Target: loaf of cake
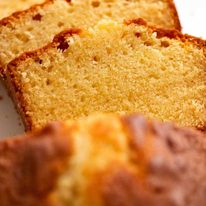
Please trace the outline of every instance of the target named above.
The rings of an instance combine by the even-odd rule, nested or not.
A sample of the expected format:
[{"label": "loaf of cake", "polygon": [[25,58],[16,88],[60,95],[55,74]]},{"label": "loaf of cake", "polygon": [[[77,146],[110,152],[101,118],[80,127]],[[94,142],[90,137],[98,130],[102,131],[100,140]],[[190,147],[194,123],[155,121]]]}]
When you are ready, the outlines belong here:
[{"label": "loaf of cake", "polygon": [[0,0],[0,19],[1,19],[8,16],[17,11],[21,11],[22,10],[27,9],[31,6],[35,4],[38,4],[43,2],[45,0]]},{"label": "loaf of cake", "polygon": [[53,123],[41,130],[21,137],[2,141],[0,143],[0,198],[1,206],[123,206],[205,206],[206,202],[205,190],[206,186],[205,176],[206,164],[205,153],[206,155],[206,139],[203,133],[189,129],[179,128],[169,123],[159,123],[156,121],[148,121],[143,117],[139,115],[120,116],[112,115],[96,115],[75,122],[71,121],[66,123]]},{"label": "loaf of cake", "polygon": [[156,118],[163,121],[175,121],[180,125],[204,129],[206,124],[206,78],[205,71],[206,65],[205,46],[206,42],[197,38],[182,34],[176,31],[160,29],[148,25],[141,19],[121,23],[117,23],[113,21],[101,21],[92,29],[72,29],[64,31],[55,37],[52,43],[34,52],[25,53],[10,63],[8,67],[6,80],[28,130],[41,127],[50,121],[57,120],[75,119],[84,116],[97,112],[116,113],[120,113],[141,112],[149,118]]},{"label": "loaf of cake", "polygon": [[85,27],[94,26],[101,18],[111,19],[122,22],[122,19],[126,19],[142,17],[151,22],[166,27],[180,29],[180,24],[176,10],[172,0],[143,0],[139,1],[117,0],[48,0],[41,5],[37,5],[25,11],[16,13],[11,16],[0,21],[0,74],[3,74],[6,67],[7,63],[24,52],[33,50],[43,46],[53,40],[54,35],[69,27]]}]

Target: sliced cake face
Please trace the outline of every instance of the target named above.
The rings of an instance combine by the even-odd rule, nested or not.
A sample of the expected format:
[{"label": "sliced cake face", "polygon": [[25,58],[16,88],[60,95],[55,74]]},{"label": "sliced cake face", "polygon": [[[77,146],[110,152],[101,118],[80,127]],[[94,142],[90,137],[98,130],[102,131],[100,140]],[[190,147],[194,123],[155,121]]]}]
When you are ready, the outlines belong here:
[{"label": "sliced cake face", "polygon": [[[64,21],[67,16],[70,7],[68,3],[64,0],[58,0],[50,1],[50,0],[40,5],[35,6],[28,10],[13,15],[7,18],[3,19],[0,23],[0,48],[1,52],[0,57],[0,63],[2,72],[7,63],[24,52],[27,51],[38,48],[44,45],[53,38],[53,35],[61,31],[64,27]],[[68,22],[66,26],[69,26]]]},{"label": "sliced cake face", "polygon": [[38,4],[44,2],[44,0],[1,0],[0,3],[0,19],[1,19],[10,15],[14,12],[19,11],[26,9],[27,9],[31,6],[35,4]]},{"label": "sliced cake face", "polygon": [[95,25],[101,18],[111,19],[122,22],[123,19],[137,18],[142,17],[155,24],[158,24],[165,27],[180,29],[180,25],[174,4],[171,0],[140,0],[136,1],[118,0],[106,1],[108,0],[74,0],[70,1],[66,0],[49,0],[41,5],[35,6],[28,10],[14,15],[2,20],[0,23],[0,67],[2,67],[2,74],[7,63],[24,52],[42,47],[47,43],[52,40],[53,36],[58,33],[67,28],[76,27],[87,27]]},{"label": "sliced cake face", "polygon": [[135,206],[139,205],[144,206],[158,206],[161,204],[165,206],[204,206],[206,199],[204,194],[206,185],[204,181],[206,164],[205,157],[205,139],[202,133],[189,129],[180,128],[167,123],[162,124],[155,121],[147,121],[144,117],[137,115],[124,116],[106,115],[98,115],[79,120],[75,122],[71,121],[66,123],[55,123],[51,124],[42,130],[25,136],[20,138],[3,141],[0,142],[0,179],[2,184],[0,184],[0,196],[1,206],[24,206],[101,206]]},{"label": "sliced cake face", "polygon": [[199,39],[183,35],[174,31],[168,31],[144,26],[142,20],[137,20],[136,23],[132,23],[128,25],[105,21],[101,22],[93,29],[85,30],[81,31],[77,30],[69,30],[64,32],[55,38],[53,42],[44,48],[32,53],[26,53],[9,64],[7,74],[7,81],[19,108],[28,129],[33,129],[39,127],[52,120],[60,120],[72,119],[98,112],[109,112],[121,113],[140,112],[151,118],[155,118],[165,121],[175,121],[180,125],[204,128],[206,121],[206,100],[205,96],[206,92],[206,77],[205,73],[206,63],[204,41]]}]

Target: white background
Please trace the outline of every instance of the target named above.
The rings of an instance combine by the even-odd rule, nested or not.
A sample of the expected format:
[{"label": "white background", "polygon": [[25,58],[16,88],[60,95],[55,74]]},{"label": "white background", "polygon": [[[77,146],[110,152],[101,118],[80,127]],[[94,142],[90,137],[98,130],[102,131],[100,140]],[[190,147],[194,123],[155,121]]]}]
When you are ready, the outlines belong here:
[{"label": "white background", "polygon": [[[186,33],[200,37],[205,38],[206,38],[206,0],[175,0],[176,4],[179,14],[184,33]],[[24,132],[23,124],[21,122],[20,118],[15,110],[12,102],[11,101],[2,85],[0,83],[0,97],[3,97],[3,100],[0,100],[0,138],[15,135],[20,134]]]}]

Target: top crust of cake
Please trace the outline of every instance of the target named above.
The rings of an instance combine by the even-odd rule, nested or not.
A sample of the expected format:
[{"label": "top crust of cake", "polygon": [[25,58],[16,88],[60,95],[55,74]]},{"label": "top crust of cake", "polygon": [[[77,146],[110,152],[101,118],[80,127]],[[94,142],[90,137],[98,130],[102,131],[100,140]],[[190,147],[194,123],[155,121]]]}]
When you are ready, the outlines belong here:
[{"label": "top crust of cake", "polygon": [[0,179],[2,184],[0,186],[0,196],[1,206],[57,206],[55,205],[64,206],[72,205],[79,206],[135,206],[139,205],[144,206],[158,206],[161,204],[165,206],[204,206],[206,201],[204,193],[206,184],[203,180],[205,176],[206,162],[205,158],[206,142],[204,134],[195,130],[184,128],[180,128],[169,123],[160,123],[156,121],[147,121],[143,116],[135,114],[126,116],[106,115],[98,115],[79,120],[74,122],[70,121],[66,123],[53,123],[42,130],[16,139],[5,140],[0,142]]},{"label": "top crust of cake", "polygon": [[20,136],[14,139],[2,140],[0,142],[0,198],[1,206],[35,206],[39,205],[44,206],[48,205],[49,206],[52,198],[52,191],[56,187],[57,179],[67,166],[67,162],[72,152],[71,141],[68,136],[68,131],[63,123],[57,123],[46,126],[43,130]]}]

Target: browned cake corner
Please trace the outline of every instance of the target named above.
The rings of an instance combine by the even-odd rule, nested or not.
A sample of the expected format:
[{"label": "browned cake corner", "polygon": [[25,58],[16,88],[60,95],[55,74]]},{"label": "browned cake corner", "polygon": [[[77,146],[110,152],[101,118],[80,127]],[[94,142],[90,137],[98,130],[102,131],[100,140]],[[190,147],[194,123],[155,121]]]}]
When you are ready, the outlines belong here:
[{"label": "browned cake corner", "polygon": [[71,140],[68,135],[68,131],[63,123],[52,123],[40,131],[34,132],[26,135],[20,136],[18,138],[0,141],[0,198],[1,206],[35,206],[39,205],[44,206],[49,205],[52,198],[52,191],[55,189],[59,175],[64,171],[67,166],[67,162],[72,153],[72,147]]},{"label": "browned cake corner", "polygon": [[152,31],[156,33],[157,37],[158,38],[160,39],[166,37],[170,39],[174,39],[179,40],[185,43],[190,43],[194,44],[199,47],[205,50],[206,50],[205,45],[206,47],[206,40],[205,40],[201,38],[186,34],[184,34],[177,30],[162,28],[155,26],[149,23],[143,19],[141,18],[137,18],[139,19],[126,20],[123,22],[127,25],[134,24],[142,26],[145,26],[152,30]]},{"label": "browned cake corner", "polygon": [[140,115],[134,114],[125,116],[107,115],[101,115],[91,116],[74,122],[60,123],[56,123],[39,132],[12,140],[5,140],[0,142],[0,179],[2,184],[0,186],[0,196],[1,206],[54,206],[58,205],[63,206],[73,205],[78,206],[135,206],[139,205],[144,206],[157,206],[161,205],[168,206],[204,206],[206,201],[204,193],[206,185],[204,181],[206,165],[205,155],[206,149],[206,140],[204,134],[198,131],[186,128],[180,128],[170,123],[160,123],[156,121],[149,121]]},{"label": "browned cake corner", "polygon": [[170,9],[171,9],[174,21],[175,26],[174,29],[181,31],[182,28],[181,25],[179,17],[176,6],[175,5],[174,0],[168,0],[168,4],[170,5]]}]

